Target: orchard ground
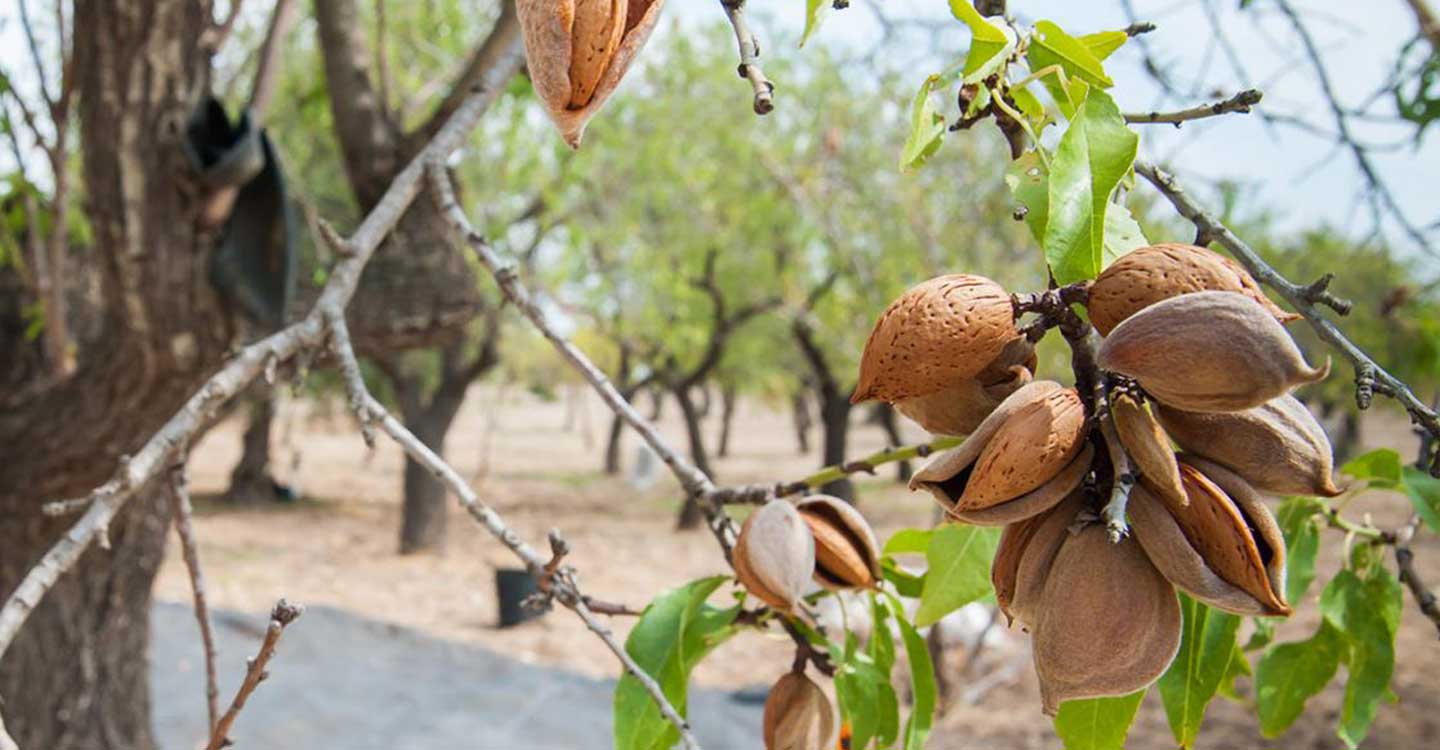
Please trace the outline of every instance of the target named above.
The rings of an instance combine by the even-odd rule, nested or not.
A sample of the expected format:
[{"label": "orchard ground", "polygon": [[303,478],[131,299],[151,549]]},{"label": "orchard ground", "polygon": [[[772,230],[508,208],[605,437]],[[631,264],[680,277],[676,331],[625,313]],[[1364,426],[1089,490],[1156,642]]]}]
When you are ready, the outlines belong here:
[{"label": "orchard ground", "polygon": [[[392,691],[415,668],[405,720],[423,728],[456,687],[433,683],[439,652],[478,672],[466,678],[531,692],[544,681],[570,681],[574,688],[565,701],[536,710],[511,731],[523,742],[526,727],[609,715],[608,686],[599,681],[617,674],[615,658],[573,615],[562,610],[515,628],[499,629],[494,570],[515,566],[514,557],[457,508],[452,508],[445,554],[396,555],[402,463],[400,450],[382,438],[376,451],[367,451],[344,406],[286,400],[279,409],[274,446],[275,472],[303,494],[299,503],[235,507],[216,501],[238,456],[243,419],[227,418],[192,452],[191,481],[197,504],[196,525],[212,608],[260,615],[280,596],[320,609],[293,625],[294,648],[282,647],[254,705],[243,715],[235,735],[275,720],[295,725],[294,704],[262,700],[267,689],[347,701],[343,725],[307,729],[334,742],[313,747],[369,747],[355,739],[381,736],[397,719]],[[677,487],[656,461],[648,489],[631,484],[639,441],[626,433],[624,474],[607,478],[599,470],[609,414],[588,392],[576,390],[548,403],[517,387],[476,387],[448,439],[447,457],[523,538],[542,548],[547,530],[558,526],[569,540],[583,589],[594,597],[641,607],[655,592],[727,569],[706,531],[676,533]],[[1059,745],[1041,713],[1025,634],[997,626],[973,665],[964,664],[974,632],[952,632],[946,667],[953,694],[929,747],[1050,748]],[[157,607],[156,689],[157,713],[168,750],[181,747],[165,723],[204,724],[199,642],[189,614],[189,580],[172,539],[157,587],[157,598],[187,607]],[[1427,747],[1440,733],[1440,642],[1407,593],[1397,647],[1396,704],[1383,704],[1365,748]],[[691,683],[701,691],[695,708],[754,723],[737,736],[701,719],[701,732],[734,747],[733,737],[758,737],[759,707],[755,700],[789,666],[792,650],[785,636],[747,632],[735,637],[702,662]],[[800,455],[789,416],[754,401],[740,404],[729,458],[713,459],[723,484],[800,478],[816,469],[817,455]],[[1332,731],[1344,696],[1341,679],[1315,699],[1289,733],[1271,742],[1259,738],[1254,710],[1219,698],[1212,704],[1198,744],[1206,748],[1341,748]],[[894,465],[873,477],[859,476],[860,506],[882,540],[899,528],[932,523],[932,502],[894,482]],[[255,619],[222,614],[221,637],[222,699],[228,697],[256,640]],[[1365,422],[1365,444],[1413,453],[1415,442],[1401,415],[1377,412]],[[1129,748],[1173,747],[1157,692],[1151,690],[1128,744]],[[1408,503],[1400,496],[1375,494],[1355,499],[1346,513],[1391,528],[1408,518]],[[473,720],[476,731],[507,719],[508,707],[479,695],[444,720]],[[1318,622],[1317,585],[1278,634],[1287,641],[1308,637]],[[855,458],[885,446],[884,433],[855,412],[849,453]],[[1440,583],[1440,541],[1425,533],[1415,550],[1420,569],[1432,586]],[[1320,566],[1322,582],[1340,565],[1344,537],[1326,531]],[[677,410],[668,402],[660,425],[676,446],[685,444]],[[318,685],[282,681],[285,672],[313,674],[290,659],[310,660]],[[713,447],[719,432],[719,398],[705,427]],[[300,641],[307,626],[326,633],[321,643]],[[622,639],[634,619],[614,618],[610,625]],[[358,690],[336,693],[326,673]],[[907,441],[920,442],[927,436],[906,423]],[[586,747],[607,747],[607,735],[590,737]],[[336,672],[336,665],[377,665]],[[818,450],[818,424],[810,442]]]}]

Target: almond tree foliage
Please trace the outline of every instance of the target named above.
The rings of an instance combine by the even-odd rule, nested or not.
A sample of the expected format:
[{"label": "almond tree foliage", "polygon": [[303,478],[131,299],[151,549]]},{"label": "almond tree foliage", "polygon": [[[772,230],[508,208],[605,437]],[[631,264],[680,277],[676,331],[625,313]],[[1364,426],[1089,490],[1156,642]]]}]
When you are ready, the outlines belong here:
[{"label": "almond tree foliage", "polygon": [[[852,383],[863,334],[888,300],[927,275],[974,266],[1015,290],[1085,281],[1170,223],[1125,206],[1141,184],[1132,168],[1138,131],[1124,123],[1104,60],[1129,39],[1122,30],[1064,29],[1050,22],[1003,23],[952,0],[955,39],[971,34],[969,51],[923,82],[909,101],[894,101],[889,88],[859,91],[828,67],[770,66],[795,81],[793,105],[755,122],[721,95],[666,109],[677,88],[733,70],[729,63],[687,67],[707,49],[699,41],[644,75],[593,124],[592,143],[634,146],[589,149],[576,157],[542,148],[532,160],[510,161],[534,135],[524,84],[498,104],[485,134],[470,141],[459,179],[499,238],[559,172],[558,196],[578,211],[563,234],[563,257],[655,272],[607,281],[565,269],[567,294],[587,285],[635,283],[624,291],[576,295],[597,320],[633,322],[643,372],[665,373],[678,400],[730,358],[773,363],[786,379],[808,370],[813,388],[825,388],[816,357],[800,350],[811,337],[841,397]],[[9,592],[67,524],[38,510],[42,502],[92,489],[231,355],[234,316],[201,281],[209,239],[188,222],[201,207],[174,146],[175,127],[216,69],[209,3],[156,2],[139,18],[127,3],[76,0],[65,17],[77,19],[63,68],[76,70],[78,174],[97,287],[94,329],[75,328],[78,361],[75,376],[0,397],[0,441],[8,448],[0,473],[0,592]],[[1346,504],[1364,489],[1395,490],[1411,499],[1422,534],[1440,531],[1440,484],[1394,450],[1359,455],[1341,469],[1356,482],[1341,498],[1289,497],[1277,511],[1291,568],[1284,596],[1298,607],[1318,607],[1320,622],[1306,640],[1278,641],[1268,618],[1248,622],[1183,598],[1180,655],[1156,684],[1178,744],[1192,746],[1210,700],[1249,691],[1261,733],[1275,737],[1300,716],[1308,699],[1339,678],[1346,692],[1336,736],[1358,746],[1389,695],[1399,620],[1413,614],[1392,563],[1409,539],[1352,519]],[[882,581],[866,597],[874,634],[817,630],[809,620],[756,604],[727,574],[706,578],[656,596],[629,634],[628,653],[683,713],[688,674],[721,640],[779,623],[797,640],[797,668],[831,676],[852,747],[924,746],[937,703],[935,677],[920,630],[956,608],[991,595],[989,570],[1000,536],[995,529],[952,523],[894,534],[867,562]],[[151,747],[145,653],[150,588],[169,512],[147,492],[110,523],[106,550],[92,549],[50,591],[0,665],[0,710],[25,747]],[[328,34],[353,54],[329,57],[325,65],[374,76],[297,80],[293,130],[277,124],[323,187],[311,199],[336,224],[365,211],[414,142],[406,138],[377,154],[307,136],[306,123],[327,123],[324,133],[367,125],[366,101],[393,108],[389,130],[427,132],[429,105],[395,104],[404,88],[423,104],[456,89],[443,53],[420,65],[398,64],[370,11],[331,1]],[[1067,748],[1120,747],[1143,692],[1061,704],[1054,727]],[[624,748],[669,747],[680,733],[633,672],[616,689],[615,745]],[[723,145],[698,175],[642,135],[674,130],[680,120],[726,125],[704,130]],[[478,24],[467,7],[416,3],[418,9],[386,19],[412,36]],[[651,222],[642,202],[605,194],[632,174],[642,195],[689,223]],[[1373,352],[1432,357],[1424,330],[1407,342],[1356,334]],[[12,319],[30,312],[4,305],[3,351],[33,351],[39,342]],[[1319,546],[1339,542],[1345,533],[1347,568],[1326,582],[1314,575]],[[1435,304],[1425,290],[1398,302],[1423,330]],[[734,325],[736,339],[713,345],[730,313],[763,306]],[[566,192],[587,177],[605,199],[593,206]],[[538,231],[520,226],[503,244],[519,256]],[[831,2],[806,0],[808,38]],[[910,689],[897,692],[889,679],[904,653]],[[818,131],[812,112],[833,109],[840,127]],[[417,367],[433,383],[443,354],[429,353]],[[372,56],[353,43],[373,32],[387,53]],[[1290,244],[1345,255],[1345,248],[1313,238]],[[669,183],[638,179],[637,164],[653,164]],[[1019,240],[1010,218],[1018,204],[1031,238]],[[24,259],[23,251],[10,250],[0,281]],[[947,135],[949,124],[971,119],[975,132]],[[697,136],[688,148],[699,155],[714,144]],[[1296,274],[1315,258],[1296,252]],[[960,183],[967,200],[943,201]],[[31,384],[7,371],[0,383]],[[629,292],[642,304],[613,305]],[[924,571],[901,567],[921,557]]]}]

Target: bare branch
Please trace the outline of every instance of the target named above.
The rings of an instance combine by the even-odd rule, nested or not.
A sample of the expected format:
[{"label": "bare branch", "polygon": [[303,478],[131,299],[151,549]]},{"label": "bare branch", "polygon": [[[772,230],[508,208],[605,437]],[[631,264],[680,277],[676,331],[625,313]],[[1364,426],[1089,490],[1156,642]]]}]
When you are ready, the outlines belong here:
[{"label": "bare branch", "polygon": [[198,549],[192,521],[193,511],[188,485],[184,456],[182,454],[171,469],[168,485],[168,493],[172,510],[174,527],[181,544],[182,556],[188,572],[192,588],[194,612],[201,635],[205,661],[206,695],[209,722],[208,726],[212,737],[216,730],[219,722],[216,659],[216,650],[207,602],[205,581],[198,554]]},{"label": "bare branch", "polygon": [[[504,295],[552,344],[559,352],[592,386],[611,409],[633,428],[661,459],[688,494],[705,500],[716,487],[709,477],[669,444],[654,425],[642,416],[623,396],[599,367],[555,328],[548,315],[532,295],[520,282],[515,267],[501,258],[491,245],[472,226],[458,203],[453,189],[442,165],[436,163],[430,173],[432,193],[455,233],[469,245],[481,263],[493,277]],[[707,501],[702,503],[710,527],[728,553],[733,539],[733,524],[720,506]]]},{"label": "bare branch", "polygon": [[1124,115],[1126,122],[1140,124],[1168,123],[1178,127],[1184,122],[1218,116],[1230,113],[1249,113],[1252,107],[1261,101],[1263,94],[1257,89],[1246,89],[1223,101],[1173,112],[1128,113]]},{"label": "bare branch", "polygon": [[[1221,244],[1260,282],[1272,288],[1306,319],[1321,340],[1327,343],[1355,366],[1357,373],[1357,392],[1363,408],[1368,405],[1363,397],[1369,390],[1396,399],[1409,413],[1412,420],[1433,436],[1440,437],[1440,416],[1416,396],[1410,387],[1387,371],[1353,342],[1318,309],[1320,304],[1334,304],[1321,295],[1326,294],[1324,284],[1298,285],[1288,280],[1267,263],[1248,245],[1223,224],[1198,206],[1172,175],[1147,162],[1136,160],[1135,169],[1158,189],[1185,219],[1190,221],[1202,235]],[[1430,465],[1430,474],[1440,476],[1440,457]]]},{"label": "bare branch", "polygon": [[1349,126],[1349,115],[1341,104],[1319,50],[1307,27],[1288,0],[1276,0],[1277,7],[1289,20],[1301,42],[1315,72],[1321,92],[1334,117],[1339,138],[1351,151],[1359,169],[1369,185],[1372,199],[1378,201],[1418,247],[1430,255],[1440,256],[1422,229],[1413,224],[1396,201],[1387,184],[1381,177],[1371,162],[1368,151],[1353,135]]},{"label": "bare branch", "polygon": [[291,605],[282,598],[274,606],[262,645],[256,657],[249,660],[246,675],[230,707],[217,723],[211,734],[207,750],[218,750],[231,744],[227,734],[249,697],[260,683],[269,676],[266,667],[273,656],[284,629],[303,613],[304,607]]},{"label": "bare branch", "polygon": [[1393,535],[1394,553],[1400,580],[1409,588],[1420,610],[1436,627],[1440,632],[1440,604],[1435,593],[1428,588],[1419,575],[1414,564],[1414,555],[1409,543],[1413,537],[1419,522],[1418,516],[1412,516],[1408,524]]},{"label": "bare branch", "polygon": [[296,16],[294,0],[277,0],[266,34],[259,52],[259,60],[247,108],[257,120],[263,120],[275,88],[283,60],[283,40]]},{"label": "bare branch", "polygon": [[[29,13],[27,0],[19,0],[19,16],[30,56],[35,69],[41,96],[46,102],[49,107],[53,108],[57,98],[51,95],[48,77]],[[56,32],[63,35],[63,28]]]},{"label": "bare branch", "polygon": [[[624,669],[644,685],[664,716],[677,728],[686,747],[696,750],[700,747],[685,720],[669,702],[660,686],[639,667],[605,627],[596,621],[587,603],[590,599],[581,594],[571,575],[559,563],[565,549],[562,539],[549,562],[511,530],[501,516],[483,502],[459,473],[397,420],[370,394],[364,392],[362,408],[357,415],[362,421],[373,420],[381,430],[397,442],[412,460],[430,470],[457,498],[466,511],[518,557],[549,595],[577,614],[617,657]],[[559,537],[552,531],[552,546]]]},{"label": "bare branch", "polygon": [[728,19],[734,30],[739,50],[740,61],[737,70],[738,74],[750,82],[754,93],[753,109],[757,115],[765,115],[773,110],[773,95],[774,85],[765,75],[758,62],[760,51],[758,39],[749,28],[745,13],[746,0],[720,0]]},{"label": "bare branch", "polygon": [[231,0],[226,18],[218,23],[211,22],[202,34],[199,43],[200,48],[214,54],[220,48],[233,31],[242,10],[244,0]]},{"label": "bare branch", "polygon": [[908,446],[887,448],[865,457],[822,468],[817,472],[799,480],[772,484],[752,484],[721,487],[711,493],[710,497],[713,502],[729,505],[752,504],[763,504],[775,498],[793,495],[813,490],[852,474],[863,472],[873,474],[881,466],[891,463],[926,457],[937,451],[947,450],[960,444],[964,439],[950,436],[941,436],[927,443]]},{"label": "bare branch", "polygon": [[[479,45],[468,59],[441,102],[425,122],[407,136],[407,140],[427,140],[443,124],[477,84],[486,79],[492,69],[499,63],[504,51],[512,45],[519,44],[520,26],[513,2],[501,2],[500,14],[484,42]],[[518,61],[511,66],[512,71],[519,69]]]}]

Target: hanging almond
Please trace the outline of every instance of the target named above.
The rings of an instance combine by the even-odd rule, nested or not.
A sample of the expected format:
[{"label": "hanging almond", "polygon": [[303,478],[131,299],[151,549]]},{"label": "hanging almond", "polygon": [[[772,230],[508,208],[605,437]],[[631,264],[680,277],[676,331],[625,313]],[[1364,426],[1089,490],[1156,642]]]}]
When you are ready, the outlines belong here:
[{"label": "hanging almond", "polygon": [[1064,700],[1127,695],[1152,683],[1164,673],[1177,653],[1181,632],[1181,613],[1173,587],[1156,569],[1132,537],[1113,544],[1102,525],[1089,525],[1064,538],[1045,578],[1037,622],[1032,630],[1034,663],[1039,680],[1044,713],[1054,715]]},{"label": "hanging almond", "polygon": [[880,551],[872,529],[863,516],[850,504],[829,495],[811,495],[796,505],[797,511],[810,529],[814,538],[815,552],[814,580],[828,589],[873,588],[880,577]]},{"label": "hanging almond", "polygon": [[1137,249],[1117,259],[1098,276],[1090,287],[1087,308],[1092,323],[1102,335],[1106,335],[1123,320],[1154,303],[1183,294],[1202,291],[1228,291],[1240,293],[1257,302],[1281,323],[1299,319],[1298,315],[1284,311],[1266,296],[1251,275],[1232,260],[1202,247],[1175,243],[1166,243]]},{"label": "hanging almond", "polygon": [[781,677],[771,688],[764,706],[762,736],[766,750],[829,750],[835,732],[834,711],[824,691],[801,672],[792,671]]},{"label": "hanging almond", "polygon": [[806,590],[815,568],[815,544],[809,527],[791,503],[778,500],[766,503],[753,512],[743,525],[733,550],[732,559],[737,576],[746,589],[776,610],[789,613]]},{"label": "hanging almond", "polygon": [[1153,304],[1123,321],[1102,341],[1097,360],[1101,368],[1137,379],[1146,392],[1168,406],[1195,412],[1238,411],[1253,408],[1300,385],[1323,379],[1329,372],[1329,363],[1316,369],[1307,364],[1295,343],[1270,313],[1250,298],[1234,292],[1205,291],[1181,295]]},{"label": "hanging almond", "polygon": [[1179,507],[1149,493],[1143,486],[1133,489],[1128,511],[1135,536],[1155,566],[1175,585],[1208,605],[1242,615],[1288,616],[1290,608],[1284,600],[1285,560],[1284,540],[1275,521],[1257,493],[1230,471],[1193,457],[1183,456],[1180,466],[1190,503]]},{"label": "hanging almond", "polygon": [[982,373],[1019,334],[1014,324],[1014,310],[1008,293],[997,283],[980,275],[954,274],[931,279],[908,290],[885,310],[869,337],[862,354],[857,387],[851,399],[854,404],[873,398],[890,402],[934,393]]},{"label": "hanging almond", "polygon": [[527,67],[534,88],[566,142],[573,148],[579,148],[586,124],[615,89],[654,28],[665,0],[516,0],[516,9],[521,23],[526,49]]},{"label": "hanging almond", "polygon": [[1219,464],[1235,472],[1259,490],[1280,495],[1307,495],[1333,497],[1341,493],[1333,478],[1333,449],[1323,429],[1307,407],[1292,395],[1285,394],[1250,410],[1228,413],[1192,413],[1157,404],[1155,415],[1176,443],[1186,451]]},{"label": "hanging almond", "polygon": [[1045,581],[1058,550],[1069,534],[1083,505],[1079,495],[1071,495],[1060,504],[1042,513],[1005,526],[992,563],[991,577],[997,604],[1009,623],[1020,622],[1025,628],[1032,628],[1038,622],[1039,604]]},{"label": "hanging almond", "polygon": [[1076,392],[1049,381],[1036,381],[1017,390],[996,408],[961,445],[934,457],[912,477],[909,488],[928,490],[948,513],[960,520],[979,525],[1005,525],[1053,507],[1082,482],[1089,469],[1093,453],[1085,443],[1085,420],[1083,407]]},{"label": "hanging almond", "polygon": [[1154,491],[1175,503],[1183,505],[1188,501],[1182,482],[1177,461],[1169,439],[1157,420],[1140,400],[1133,394],[1112,392],[1110,405],[1117,433],[1126,451],[1137,465],[1141,480]]},{"label": "hanging almond", "polygon": [[896,410],[929,432],[939,435],[968,435],[1006,398],[1020,388],[1032,381],[1036,365],[1034,345],[1022,336],[1007,344],[1000,354],[975,377],[961,379],[952,385],[930,394],[899,399],[892,403]]}]

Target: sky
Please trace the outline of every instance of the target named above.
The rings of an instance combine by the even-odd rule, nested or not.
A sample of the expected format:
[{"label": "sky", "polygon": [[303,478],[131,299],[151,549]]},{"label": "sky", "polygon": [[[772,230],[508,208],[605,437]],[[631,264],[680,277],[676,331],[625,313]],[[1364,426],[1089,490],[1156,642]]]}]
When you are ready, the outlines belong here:
[{"label": "sky", "polygon": [[[1240,11],[1239,0],[1129,0],[1139,19],[1155,22],[1159,28],[1145,37],[1153,56],[1188,91],[1198,78],[1194,101],[1165,100],[1159,86],[1143,71],[1139,47],[1132,41],[1106,62],[1122,110],[1178,109],[1210,101],[1208,94],[1258,86],[1266,95],[1261,106],[1333,133],[1334,122],[1296,36],[1270,0],[1254,0],[1252,9]],[[1363,182],[1352,154],[1335,148],[1333,139],[1266,122],[1254,114],[1226,116],[1188,124],[1181,128],[1142,125],[1141,156],[1170,165],[1195,190],[1226,181],[1243,182],[1250,207],[1277,212],[1282,230],[1324,226],[1358,237],[1368,237],[1374,224],[1362,194]],[[1398,49],[1417,27],[1405,0],[1291,0],[1310,25],[1340,98],[1349,106],[1364,101],[1393,66]],[[899,44],[895,52],[914,79],[908,90],[890,92],[904,103],[927,74],[963,57],[970,38],[967,29],[949,15],[947,0],[854,0],[852,9],[830,13],[815,42],[846,50],[871,49],[882,34],[865,3],[882,3],[892,18],[912,19],[939,31],[920,44]],[[1403,144],[1395,151],[1373,155],[1376,167],[1412,223],[1423,228],[1440,222],[1440,194],[1433,185],[1440,176],[1440,125],[1418,149],[1410,147],[1410,130],[1360,121],[1355,131],[1369,141]],[[1010,9],[1022,23],[1048,18],[1076,34],[1125,27],[1124,0],[1011,0]],[[762,39],[797,39],[803,26],[804,0],[750,0],[752,24]],[[0,62],[24,88],[33,86],[33,76],[17,19],[18,0],[0,0]],[[718,0],[670,0],[665,10],[675,21],[661,24],[658,35],[682,32],[692,24],[721,24],[725,19]],[[1416,259],[1427,278],[1440,278],[1440,257],[1425,256],[1392,221],[1383,223],[1384,235],[1399,252]],[[1234,66],[1214,42],[1206,8],[1212,9],[1242,62]],[[930,58],[930,46],[929,38],[938,39],[938,56]],[[1440,250],[1440,230],[1428,232],[1432,243]],[[8,149],[0,152],[0,165],[9,165]],[[776,106],[786,106],[782,82]],[[31,2],[37,14],[49,3]],[[745,107],[736,116],[752,116]]]},{"label": "sky", "polygon": [[[1122,111],[1172,110],[1213,101],[1207,95],[1218,89],[1228,95],[1245,88],[1260,87],[1266,96],[1261,106],[1333,132],[1335,123],[1289,22],[1263,0],[1241,12],[1238,0],[1212,0],[1211,5],[1242,63],[1238,71],[1214,42],[1204,3],[1198,0],[1131,0],[1137,17],[1159,26],[1145,38],[1152,55],[1187,91],[1195,78],[1203,79],[1200,96],[1189,102],[1162,99],[1162,90],[1141,66],[1142,54],[1133,41],[1106,62]],[[1333,140],[1281,125],[1269,125],[1253,114],[1233,115],[1190,123],[1179,129],[1163,125],[1141,126],[1141,157],[1171,165],[1188,186],[1200,188],[1224,181],[1242,181],[1253,206],[1275,211],[1284,230],[1325,226],[1360,237],[1369,236],[1373,223],[1360,189],[1364,184],[1350,151],[1335,149]],[[1361,2],[1294,0],[1318,45],[1339,98],[1351,107],[1367,99],[1392,68],[1400,46],[1415,33],[1416,24],[1405,0],[1368,0]],[[1417,149],[1410,148],[1412,129],[1357,122],[1354,130],[1367,141],[1404,143],[1403,149],[1373,156],[1376,167],[1412,223],[1422,227],[1440,222],[1440,127]],[[1022,23],[1048,18],[1075,34],[1125,27],[1128,23],[1122,0],[1010,0],[1010,9]],[[918,19],[938,29],[942,47],[949,37],[949,59],[910,63],[914,87],[895,96],[910,97],[926,75],[963,56],[969,44],[969,30],[950,16],[946,0],[882,0],[890,17]],[[875,0],[855,0],[851,9],[830,13],[819,32],[819,42],[845,48],[869,49],[881,35],[874,19],[861,5]],[[758,34],[778,31],[795,38],[803,27],[803,0],[751,0]],[[1384,234],[1398,251],[1415,258],[1430,278],[1440,277],[1440,258],[1421,254],[1392,221],[1384,223]],[[722,15],[714,3],[672,0],[668,8],[691,23]],[[1431,243],[1440,251],[1440,231],[1429,232]],[[776,106],[785,106],[782,89]]]}]

